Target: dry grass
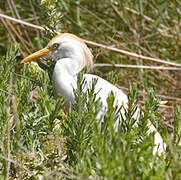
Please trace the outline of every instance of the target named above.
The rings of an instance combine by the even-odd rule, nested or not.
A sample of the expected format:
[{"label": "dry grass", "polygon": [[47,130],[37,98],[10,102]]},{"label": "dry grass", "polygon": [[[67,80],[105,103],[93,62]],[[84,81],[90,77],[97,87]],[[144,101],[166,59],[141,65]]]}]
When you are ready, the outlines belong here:
[{"label": "dry grass", "polygon": [[[64,163],[66,147],[62,144],[66,143],[65,139],[57,136],[55,120],[68,120],[73,123],[75,117],[81,120],[87,112],[80,117],[73,110],[67,115],[61,112],[62,106],[62,99],[56,101],[52,96],[51,82],[46,80],[49,78],[46,72],[37,70],[33,65],[21,66],[17,64],[21,59],[32,52],[45,46],[51,37],[60,32],[71,32],[84,39],[88,44],[94,56],[95,67],[93,72],[112,82],[127,92],[130,84],[135,81],[139,89],[138,93],[139,103],[144,107],[148,89],[153,88],[161,102],[157,110],[163,115],[159,118],[170,132],[176,133],[174,141],[167,142],[169,146],[166,159],[156,158],[150,154],[150,148],[142,158],[152,162],[155,169],[150,170],[146,160],[144,168],[141,163],[139,152],[130,155],[131,151],[125,152],[121,150],[117,155],[110,143],[105,144],[106,147],[112,147],[115,160],[118,154],[124,162],[120,167],[124,168],[122,179],[127,172],[130,179],[135,179],[135,176],[143,179],[149,177],[156,178],[160,176],[167,179],[180,179],[180,161],[179,149],[175,141],[180,136],[179,123],[180,119],[181,89],[180,59],[181,45],[181,36],[180,32],[181,26],[179,22],[181,14],[180,9],[181,4],[179,0],[169,1],[142,1],[94,0],[90,1],[48,0],[41,1],[33,0],[22,1],[2,0],[0,11],[0,53],[0,62],[2,75],[0,79],[0,116],[3,120],[0,124],[0,133],[6,135],[1,137],[0,160],[1,164],[0,177],[8,179],[18,177],[25,178],[47,178],[52,179],[56,177],[79,179],[86,177],[92,179],[113,177],[114,171],[107,172],[106,169],[112,168],[118,171],[116,163],[99,169],[99,165],[103,165],[110,157],[106,156],[96,145],[100,140],[111,140],[107,137],[103,139],[97,131],[93,133],[101,139],[91,138],[91,150],[95,150],[95,158],[89,148],[74,165],[73,159],[71,163]],[[127,162],[135,163],[137,157],[139,170]],[[122,135],[128,148],[131,142]],[[74,146],[75,154],[74,158],[81,156]],[[92,157],[101,164],[91,164],[93,161]],[[106,159],[95,159],[99,156],[104,155]],[[129,132],[130,138],[135,133]],[[70,145],[75,145],[69,138]],[[122,141],[117,140],[120,144],[125,145]],[[144,144],[138,148],[144,149]],[[15,42],[19,44],[19,47],[15,46]],[[152,138],[147,137],[150,143]],[[80,145],[80,151],[84,152]]]}]

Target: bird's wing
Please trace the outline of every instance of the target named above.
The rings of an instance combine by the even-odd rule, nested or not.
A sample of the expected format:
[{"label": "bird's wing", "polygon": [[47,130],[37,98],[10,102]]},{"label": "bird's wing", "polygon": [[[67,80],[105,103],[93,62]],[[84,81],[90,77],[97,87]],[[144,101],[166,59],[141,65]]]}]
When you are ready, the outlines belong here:
[{"label": "bird's wing", "polygon": [[113,93],[115,99],[114,100],[114,107],[117,107],[118,109],[123,106],[126,108],[127,108],[128,99],[126,95],[118,88],[112,84],[98,76],[90,74],[84,74],[83,76],[84,82],[85,80],[86,85],[84,89],[85,93],[87,90],[87,88],[91,88],[92,86],[93,81],[95,80],[97,81],[95,87],[94,86],[94,91],[96,95],[96,99],[100,99],[100,101],[105,108],[107,108],[107,99],[111,92],[112,93]]}]

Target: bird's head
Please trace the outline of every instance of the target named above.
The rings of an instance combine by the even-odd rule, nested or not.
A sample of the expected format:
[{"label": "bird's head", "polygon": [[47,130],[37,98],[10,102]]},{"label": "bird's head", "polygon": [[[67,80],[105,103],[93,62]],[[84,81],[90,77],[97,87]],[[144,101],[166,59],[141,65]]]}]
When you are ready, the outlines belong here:
[{"label": "bird's head", "polygon": [[25,63],[30,61],[34,61],[42,57],[48,56],[48,57],[56,60],[57,59],[59,60],[63,58],[71,58],[74,60],[79,60],[81,64],[82,67],[86,67],[85,66],[89,69],[91,69],[93,64],[93,56],[86,44],[83,41],[83,40],[76,36],[72,34],[68,33],[63,33],[59,35],[58,35],[51,40],[46,47],[28,56],[21,61],[21,63]]}]

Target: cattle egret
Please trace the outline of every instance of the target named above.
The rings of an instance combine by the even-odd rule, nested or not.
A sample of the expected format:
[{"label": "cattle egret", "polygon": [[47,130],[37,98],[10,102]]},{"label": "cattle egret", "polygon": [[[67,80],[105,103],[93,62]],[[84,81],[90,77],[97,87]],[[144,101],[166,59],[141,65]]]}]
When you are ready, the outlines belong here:
[{"label": "cattle egret", "polygon": [[[92,54],[83,40],[76,36],[72,34],[68,33],[63,33],[58,35],[51,40],[46,47],[30,55],[22,60],[21,63],[25,63],[46,56],[57,60],[53,72],[53,85],[56,93],[61,94],[65,100],[68,104],[72,104],[74,100],[74,92],[77,88],[77,75],[84,67],[91,68],[93,64],[93,58]],[[118,118],[124,118],[125,109],[127,108],[128,104],[128,99],[126,95],[118,88],[112,84],[96,75],[88,74],[84,74],[83,77],[86,86],[84,86],[83,91],[86,92],[90,88],[93,81],[96,78],[97,82],[94,90],[96,95],[96,99],[99,99],[101,104],[102,109],[98,116],[105,114],[107,107],[107,98],[110,93],[113,93],[115,99],[114,103],[114,107],[125,107],[121,108],[120,112],[122,115]],[[165,145],[162,138],[150,121],[148,123],[149,130],[148,133],[155,132],[155,140],[154,138],[155,147],[153,153],[155,154],[157,151],[159,155],[164,151]],[[134,119],[138,119],[139,114],[139,110],[138,108],[134,115]],[[119,120],[115,122],[115,130],[119,121]]]}]

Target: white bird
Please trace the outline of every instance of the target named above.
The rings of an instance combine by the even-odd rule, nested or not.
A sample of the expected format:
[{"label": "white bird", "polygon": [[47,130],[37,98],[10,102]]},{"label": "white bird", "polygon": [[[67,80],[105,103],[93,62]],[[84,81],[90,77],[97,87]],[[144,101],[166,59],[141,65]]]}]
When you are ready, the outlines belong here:
[{"label": "white bird", "polygon": [[[56,93],[61,94],[68,104],[72,104],[74,101],[74,92],[77,88],[77,76],[80,71],[85,67],[91,69],[93,65],[93,56],[87,46],[83,41],[83,40],[76,36],[72,34],[68,33],[63,33],[58,35],[51,40],[46,47],[30,55],[22,60],[21,63],[25,63],[39,58],[45,56],[47,56],[57,60],[53,72],[53,85],[55,89]],[[107,109],[107,98],[111,92],[113,93],[115,98],[114,105],[115,108],[124,106],[124,108],[121,108],[120,112],[123,118],[125,117],[125,110],[128,106],[128,99],[126,95],[118,88],[112,84],[98,76],[90,74],[84,74],[83,78],[86,85],[83,90],[85,93],[90,88],[94,79],[98,80],[97,81],[94,91],[96,95],[96,99],[99,99],[102,108],[99,114],[99,117],[105,113]],[[149,120],[148,125],[149,129],[148,133],[155,132],[155,140],[154,138],[155,147],[153,153],[154,155],[157,151],[160,155],[163,151],[164,153],[165,145],[162,138],[156,129]],[[134,115],[134,119],[138,119],[139,113],[140,110],[138,108]],[[115,128],[118,126],[119,120],[115,122]]]}]

